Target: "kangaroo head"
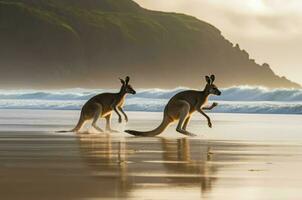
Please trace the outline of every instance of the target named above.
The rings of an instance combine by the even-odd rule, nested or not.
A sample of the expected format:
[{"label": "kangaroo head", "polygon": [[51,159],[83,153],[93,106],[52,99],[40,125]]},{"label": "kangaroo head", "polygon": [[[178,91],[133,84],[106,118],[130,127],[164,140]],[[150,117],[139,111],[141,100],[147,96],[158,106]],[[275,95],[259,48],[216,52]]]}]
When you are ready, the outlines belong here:
[{"label": "kangaroo head", "polygon": [[221,95],[221,92],[213,82],[215,81],[215,75],[211,75],[210,77],[208,76],[205,77],[207,84],[205,88],[205,90],[208,94],[219,95],[217,96]]},{"label": "kangaroo head", "polygon": [[122,91],[125,93],[136,94],[136,92],[130,84],[129,85],[130,77],[128,76],[124,79],[126,80],[124,80],[120,78],[120,80],[122,84],[121,92]]}]

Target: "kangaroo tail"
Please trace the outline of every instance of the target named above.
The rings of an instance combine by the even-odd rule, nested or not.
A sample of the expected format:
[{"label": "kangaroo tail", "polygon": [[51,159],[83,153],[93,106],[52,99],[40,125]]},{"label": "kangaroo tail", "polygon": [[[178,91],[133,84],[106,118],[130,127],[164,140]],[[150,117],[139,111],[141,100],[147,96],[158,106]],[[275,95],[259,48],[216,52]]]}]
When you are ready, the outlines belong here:
[{"label": "kangaroo tail", "polygon": [[73,128],[72,130],[65,130],[59,131],[55,131],[55,133],[63,133],[74,132]]},{"label": "kangaroo tail", "polygon": [[164,118],[161,124],[155,129],[151,131],[147,131],[145,132],[141,131],[129,130],[125,130],[126,133],[136,136],[146,137],[150,137],[158,135],[164,131],[172,121],[168,116],[164,116]]},{"label": "kangaroo tail", "polygon": [[82,112],[79,120],[76,126],[74,126],[76,127],[72,129],[67,131],[63,130],[65,131],[56,131],[56,133],[63,133],[72,132],[76,132],[81,129],[82,126],[85,120],[83,119],[83,115]]},{"label": "kangaroo tail", "polygon": [[56,131],[56,133],[62,133],[75,132],[79,130],[79,128],[78,130],[76,126],[75,128],[74,128],[70,130],[68,130]]}]

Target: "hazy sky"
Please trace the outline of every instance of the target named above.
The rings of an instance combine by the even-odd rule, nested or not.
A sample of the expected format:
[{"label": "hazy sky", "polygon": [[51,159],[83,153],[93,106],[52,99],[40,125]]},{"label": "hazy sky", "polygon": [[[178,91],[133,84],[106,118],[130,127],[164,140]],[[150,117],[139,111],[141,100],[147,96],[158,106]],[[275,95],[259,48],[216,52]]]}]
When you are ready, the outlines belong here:
[{"label": "hazy sky", "polygon": [[234,43],[239,43],[241,48],[246,49],[250,54],[251,58],[255,58],[257,62],[261,64],[265,62],[269,63],[275,72],[279,75],[286,76],[292,80],[302,84],[302,0],[134,0],[144,7],[156,10],[179,12],[191,15],[208,22],[220,29],[225,37]]}]

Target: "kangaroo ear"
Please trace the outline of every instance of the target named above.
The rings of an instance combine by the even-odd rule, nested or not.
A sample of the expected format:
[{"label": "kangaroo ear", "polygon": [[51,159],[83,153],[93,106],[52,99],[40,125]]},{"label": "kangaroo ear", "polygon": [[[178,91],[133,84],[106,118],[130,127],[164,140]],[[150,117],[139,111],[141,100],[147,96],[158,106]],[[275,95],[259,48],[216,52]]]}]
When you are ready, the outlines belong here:
[{"label": "kangaroo ear", "polygon": [[212,84],[215,80],[215,75],[211,75],[211,77],[210,77],[212,82],[211,82]]},{"label": "kangaroo ear", "polygon": [[122,85],[125,85],[125,81],[123,79],[119,78],[120,82],[121,80]]},{"label": "kangaroo ear", "polygon": [[128,75],[125,79],[126,84],[128,84],[130,80],[130,77]]},{"label": "kangaroo ear", "polygon": [[208,84],[211,84],[211,80],[209,76],[205,76],[205,79]]}]

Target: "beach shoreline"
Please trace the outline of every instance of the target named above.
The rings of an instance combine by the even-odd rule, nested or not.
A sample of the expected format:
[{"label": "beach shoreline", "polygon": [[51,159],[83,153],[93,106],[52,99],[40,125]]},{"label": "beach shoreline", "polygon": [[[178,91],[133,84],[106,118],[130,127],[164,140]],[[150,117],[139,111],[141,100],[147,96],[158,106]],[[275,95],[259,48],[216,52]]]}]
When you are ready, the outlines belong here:
[{"label": "beach shoreline", "polygon": [[[64,129],[69,129],[77,121],[79,111],[0,110],[0,157],[1,161],[0,170],[0,198],[5,199],[80,199],[180,199],[184,198],[218,200],[227,198],[236,200],[243,199],[263,200],[272,199],[296,199],[301,196],[302,176],[297,172],[302,166],[302,137],[299,133],[301,116],[295,115],[264,115],[210,114],[214,126],[212,130],[207,127],[204,119],[198,115],[194,115],[192,122],[189,126],[189,130],[198,134],[198,137],[187,137],[175,132],[173,125],[166,132],[158,137],[148,138],[141,138],[130,136],[125,133],[100,134],[96,133],[78,136],[72,133],[58,134],[53,131]],[[130,120],[129,124],[117,124],[117,119],[113,117],[113,126],[120,130],[127,128],[145,130],[155,127],[160,122],[162,113],[128,112]]]}]

